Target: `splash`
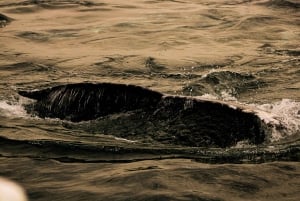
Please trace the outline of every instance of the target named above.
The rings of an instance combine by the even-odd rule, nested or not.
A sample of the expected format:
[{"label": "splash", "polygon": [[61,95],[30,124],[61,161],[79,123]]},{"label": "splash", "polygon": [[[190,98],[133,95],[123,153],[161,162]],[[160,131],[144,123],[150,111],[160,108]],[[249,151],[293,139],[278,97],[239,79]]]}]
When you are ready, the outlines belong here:
[{"label": "splash", "polygon": [[296,135],[300,135],[300,103],[290,99],[283,99],[280,101],[273,103],[264,104],[260,105],[256,104],[248,104],[239,102],[237,98],[236,98],[226,91],[222,91],[221,96],[222,97],[218,97],[210,94],[206,94],[198,97],[203,98],[210,100],[221,100],[227,102],[235,103],[240,105],[244,105],[246,109],[245,111],[253,112],[264,122],[269,126],[272,127],[272,133],[269,140],[272,142],[276,142],[289,136]]},{"label": "splash", "polygon": [[8,117],[12,118],[19,117],[28,117],[28,113],[25,110],[21,103],[10,103],[6,101],[0,101],[0,116]]},{"label": "splash", "polygon": [[281,129],[279,130],[274,130],[271,141],[277,141],[287,136],[295,134],[300,134],[300,102],[297,102],[290,99],[284,99],[280,101],[270,104],[256,105],[257,108],[273,116],[272,118],[278,121],[281,125]]},{"label": "splash", "polygon": [[237,102],[237,98],[231,94],[233,94],[233,93],[229,91],[223,90],[225,91],[221,91],[221,94],[222,100],[227,101],[232,101]]},{"label": "splash", "polygon": [[222,90],[220,93],[220,95],[215,94],[215,95],[208,93],[206,93],[200,96],[193,96],[193,97],[201,99],[214,100],[219,100],[223,101],[234,102],[239,103],[237,98],[233,95],[231,95],[235,93],[231,92],[234,90]]},{"label": "splash", "polygon": [[200,98],[205,99],[212,100],[216,100],[220,99],[216,96],[208,93],[206,93],[200,96],[195,96],[195,98],[199,98],[202,99]]}]

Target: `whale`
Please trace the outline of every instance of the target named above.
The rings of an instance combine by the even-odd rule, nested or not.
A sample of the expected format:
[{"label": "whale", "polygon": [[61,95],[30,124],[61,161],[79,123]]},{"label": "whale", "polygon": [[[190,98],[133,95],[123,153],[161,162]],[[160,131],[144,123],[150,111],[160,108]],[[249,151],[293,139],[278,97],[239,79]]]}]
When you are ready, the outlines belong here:
[{"label": "whale", "polygon": [[[71,84],[65,84],[37,90],[22,90],[18,91],[19,95],[35,100],[24,105],[27,112],[42,118],[56,118],[76,123],[87,121],[96,120],[95,125],[103,132],[111,133],[119,137],[134,139],[149,135],[153,139],[162,143],[175,144],[187,146],[208,146],[225,147],[232,146],[241,141],[247,141],[254,144],[259,144],[264,143],[271,131],[270,126],[260,118],[258,114],[254,111],[237,104],[220,101],[187,96],[168,95],[149,89],[140,86],[123,84],[109,83],[75,83]],[[124,115],[115,116],[116,114],[128,114]]]},{"label": "whale", "polygon": [[160,100],[163,94],[148,89],[133,85],[116,84],[108,83],[77,83],[71,84],[57,86],[41,90],[29,91],[19,91],[20,96],[21,95],[38,101],[26,109],[35,112],[38,116],[43,117],[57,118],[70,120],[75,122],[95,119],[99,117],[114,113],[128,111],[143,108],[153,108]]}]

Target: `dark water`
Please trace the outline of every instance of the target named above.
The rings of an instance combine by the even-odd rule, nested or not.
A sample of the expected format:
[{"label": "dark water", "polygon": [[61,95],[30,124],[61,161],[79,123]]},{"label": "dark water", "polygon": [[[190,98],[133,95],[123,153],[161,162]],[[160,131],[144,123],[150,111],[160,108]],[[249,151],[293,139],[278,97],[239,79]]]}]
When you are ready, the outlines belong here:
[{"label": "dark water", "polygon": [[[300,2],[296,0],[236,1],[198,1],[194,0],[172,1],[124,1],[27,0],[0,0],[0,161],[0,176],[16,180],[26,189],[30,200],[247,200],[299,200],[300,116],[300,35],[299,12]],[[44,115],[42,119],[24,108],[33,101],[18,95],[19,90],[31,91],[66,84],[84,82],[129,84],[148,88],[169,97],[184,97],[184,102],[169,101],[167,106],[158,111],[140,109],[118,112],[87,121],[74,122]],[[248,115],[235,117],[233,111],[237,106],[254,115],[269,130],[254,141],[247,133]],[[206,111],[197,104],[202,100],[223,103],[231,108]],[[234,134],[228,133],[229,127],[236,128]],[[107,94],[114,94],[118,89],[114,88]]]}]

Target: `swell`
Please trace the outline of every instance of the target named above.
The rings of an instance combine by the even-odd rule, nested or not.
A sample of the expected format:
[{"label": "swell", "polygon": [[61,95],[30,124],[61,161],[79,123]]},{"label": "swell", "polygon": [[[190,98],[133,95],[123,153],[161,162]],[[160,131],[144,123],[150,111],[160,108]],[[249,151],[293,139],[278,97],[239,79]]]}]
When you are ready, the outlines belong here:
[{"label": "swell", "polygon": [[299,9],[300,7],[300,3],[299,3],[296,1],[280,0],[269,0],[263,3],[259,3],[260,5],[264,5],[270,7],[286,9],[286,8],[291,9]]},{"label": "swell", "polygon": [[100,2],[97,3],[92,1],[83,1],[77,0],[79,1],[69,0],[24,0],[26,1],[12,2],[7,2],[1,3],[0,1],[0,8],[6,8],[7,11],[11,13],[25,14],[38,12],[44,9],[49,9],[47,10],[56,9],[79,9],[77,10],[83,12],[92,11],[110,11],[111,9],[104,7],[108,4]]},{"label": "swell", "polygon": [[242,94],[249,93],[262,87],[267,86],[267,83],[262,79],[250,73],[240,73],[228,71],[222,70],[224,71],[213,71],[206,74],[197,79],[191,81],[184,87],[183,91],[186,95],[190,94],[195,95],[203,95],[208,93],[214,95],[221,96],[224,92],[228,93],[232,96],[237,97],[241,96]]},{"label": "swell", "polygon": [[50,159],[62,162],[75,163],[103,163],[109,162],[114,163],[127,162],[125,163],[147,160],[156,160],[180,158],[192,159],[199,162],[212,163],[260,163],[276,161],[300,161],[300,147],[296,143],[279,145],[275,148],[270,148],[266,146],[247,148],[232,148],[228,149],[212,148],[209,149],[205,148],[168,147],[161,147],[129,145],[124,146],[112,145],[99,145],[85,144],[78,142],[61,141],[39,140],[17,140],[0,137],[0,153],[1,157],[14,158],[30,158],[40,160],[48,160]]},{"label": "swell", "polygon": [[55,68],[48,65],[38,63],[28,62],[19,62],[17,63],[6,65],[1,66],[1,70],[17,74],[30,74],[40,72],[47,72],[51,71],[52,73],[56,71],[56,69]]},{"label": "swell", "polygon": [[44,8],[49,8],[47,9],[54,8],[68,8],[76,6],[85,6],[87,7],[99,5],[104,5],[101,3],[98,4],[91,1],[83,1],[65,0],[25,0],[27,1],[23,1],[16,3],[11,3],[1,4],[0,7],[5,7],[24,6],[31,6],[33,5],[38,6]]}]

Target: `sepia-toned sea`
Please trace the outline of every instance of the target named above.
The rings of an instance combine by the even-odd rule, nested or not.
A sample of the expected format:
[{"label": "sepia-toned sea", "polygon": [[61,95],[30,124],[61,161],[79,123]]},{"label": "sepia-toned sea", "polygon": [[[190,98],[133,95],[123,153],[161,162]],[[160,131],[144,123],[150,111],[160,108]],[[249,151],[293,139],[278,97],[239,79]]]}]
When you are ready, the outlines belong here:
[{"label": "sepia-toned sea", "polygon": [[[104,0],[0,0],[0,176],[17,182],[24,188],[30,201],[173,201],[244,201],[249,200],[270,201],[300,201],[300,4],[299,0]],[[233,143],[231,147],[199,146],[190,137],[190,143],[183,144],[174,136],[178,143],[170,144],[152,140],[148,135],[166,136],[166,128],[172,126],[172,121],[159,120],[152,123],[132,117],[132,112],[123,112],[103,118],[77,122],[47,117],[43,118],[27,111],[25,106],[30,100],[17,94],[19,90],[32,91],[74,83],[113,83],[139,86],[167,95],[222,102],[231,105],[240,105],[253,111],[260,111],[262,120],[270,123],[279,122],[280,128],[276,128],[259,143],[254,144],[246,140]],[[193,129],[185,131],[198,120],[183,119],[185,129],[178,126],[168,130],[168,135],[179,135],[193,136]],[[223,110],[211,115],[225,115]],[[217,129],[219,125],[215,123],[210,129]]]}]

